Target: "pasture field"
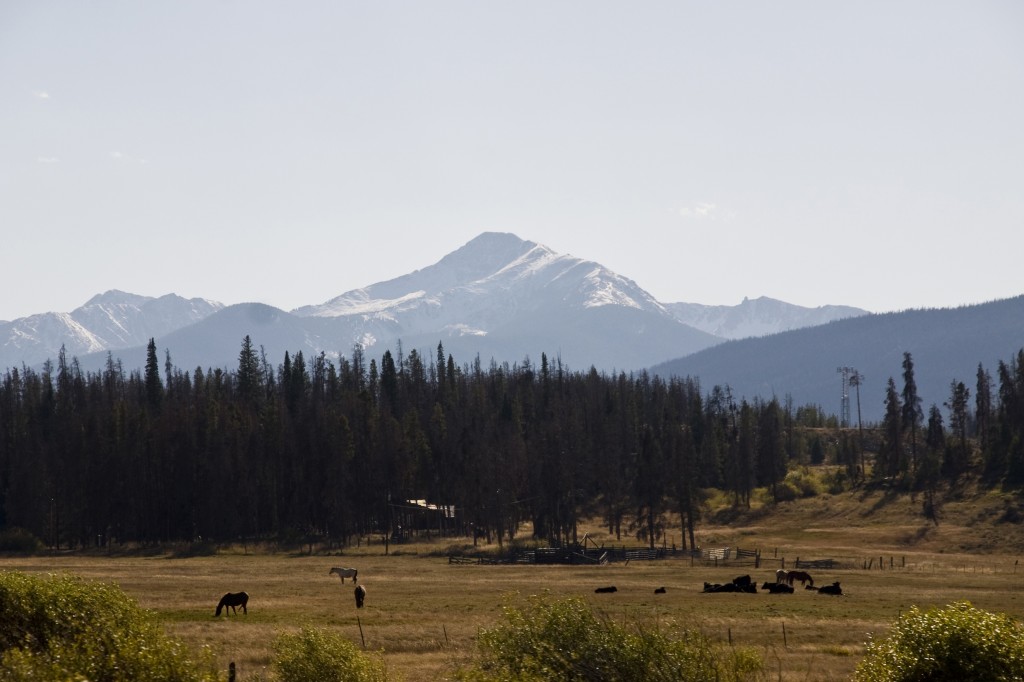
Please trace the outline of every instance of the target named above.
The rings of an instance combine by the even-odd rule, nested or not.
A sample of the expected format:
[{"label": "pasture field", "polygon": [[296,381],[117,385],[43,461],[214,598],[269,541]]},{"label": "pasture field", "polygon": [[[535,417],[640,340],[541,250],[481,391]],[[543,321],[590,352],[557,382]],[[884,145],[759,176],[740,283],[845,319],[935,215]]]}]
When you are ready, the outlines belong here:
[{"label": "pasture field", "polygon": [[[156,613],[168,632],[194,646],[211,645],[224,669],[234,660],[241,680],[272,679],[268,669],[275,635],[307,625],[329,628],[372,650],[382,651],[390,672],[411,682],[444,679],[473,653],[476,632],[499,622],[503,600],[548,591],[554,595],[582,595],[608,618],[666,628],[673,624],[697,628],[714,639],[757,648],[768,666],[768,680],[847,680],[861,657],[868,633],[884,634],[894,618],[912,606],[941,606],[956,600],[969,600],[977,607],[1024,618],[1024,592],[1012,557],[909,554],[906,569],[877,571],[850,568],[815,572],[818,585],[840,580],[845,594],[838,598],[799,589],[792,595],[702,593],[703,581],[727,582],[737,575],[749,574],[760,583],[773,577],[774,568],[694,565],[684,559],[618,563],[602,566],[452,565],[442,556],[409,553],[426,546],[411,546],[387,557],[377,546],[346,552],[344,556],[225,552],[209,557],[173,558],[169,555],[122,557],[74,555],[1,559],[0,569],[40,573],[68,572],[92,580],[116,583],[144,607]],[[344,586],[327,571],[334,565],[356,566],[368,593],[366,607],[356,611],[351,581]],[[249,615],[212,617],[217,601],[225,591],[248,591]],[[595,587],[615,584],[616,594],[594,594]],[[656,596],[653,589],[663,586],[667,592]]]},{"label": "pasture field", "polygon": [[[939,524],[920,516],[920,499],[876,493],[850,492],[816,497],[744,513],[711,514],[698,529],[700,546],[761,549],[761,568],[745,563],[714,566],[683,558],[583,566],[449,564],[447,553],[466,553],[473,547],[448,540],[391,545],[388,556],[380,543],[345,549],[344,553],[263,551],[230,546],[213,555],[183,557],[175,553],[112,555],[77,553],[0,558],[0,570],[74,574],[86,579],[114,583],[156,614],[168,632],[195,647],[210,645],[223,669],[234,660],[240,681],[271,680],[272,646],[277,634],[309,625],[330,629],[383,656],[394,679],[435,682],[451,677],[455,666],[474,656],[477,631],[499,624],[504,602],[546,592],[556,596],[582,596],[607,618],[664,628],[675,625],[699,629],[722,644],[755,648],[766,661],[765,680],[819,681],[848,679],[863,654],[869,632],[882,637],[901,612],[967,600],[979,608],[1024,619],[1024,527],[1017,520],[1018,496],[984,492],[947,500]],[[747,573],[760,584],[772,580],[783,556],[789,569],[796,559],[837,559],[840,568],[811,571],[818,586],[840,580],[845,595],[833,597],[799,589],[791,595],[702,593],[703,582],[725,582]],[[222,594],[245,590],[250,596],[248,615],[213,617]],[[351,579],[344,584],[328,571],[334,566],[356,567],[367,594],[365,608],[356,611]],[[592,523],[589,538],[602,544],[623,544]],[[594,594],[595,587],[616,585],[613,594]]]}]

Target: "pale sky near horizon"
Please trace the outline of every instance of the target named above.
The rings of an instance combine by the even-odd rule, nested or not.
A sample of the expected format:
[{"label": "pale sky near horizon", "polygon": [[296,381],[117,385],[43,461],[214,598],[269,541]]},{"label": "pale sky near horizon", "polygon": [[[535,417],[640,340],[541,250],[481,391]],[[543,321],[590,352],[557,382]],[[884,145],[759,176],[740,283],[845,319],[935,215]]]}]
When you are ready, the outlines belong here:
[{"label": "pale sky near horizon", "polygon": [[0,320],[74,308],[109,288],[152,296],[174,293],[232,303],[256,300],[289,310],[428,266],[484,231],[503,231],[600,264],[636,281],[659,300],[731,305],[764,295],[804,306],[844,304],[877,312],[975,303],[1024,294],[1024,3],[1012,0],[827,3],[797,2],[406,2],[176,0],[172,2],[4,0],[0,16]]}]

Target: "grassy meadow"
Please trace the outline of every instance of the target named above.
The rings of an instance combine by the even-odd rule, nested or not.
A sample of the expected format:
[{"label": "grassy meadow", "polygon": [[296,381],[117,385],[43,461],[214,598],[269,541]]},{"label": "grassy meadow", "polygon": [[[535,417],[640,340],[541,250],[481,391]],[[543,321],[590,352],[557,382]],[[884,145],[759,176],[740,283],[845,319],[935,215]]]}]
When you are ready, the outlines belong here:
[{"label": "grassy meadow", "polygon": [[[504,601],[547,591],[555,595],[582,595],[608,618],[656,627],[691,626],[724,643],[755,648],[763,655],[770,680],[847,680],[862,655],[869,633],[884,635],[891,623],[911,606],[942,606],[959,599],[1024,620],[1024,569],[1017,565],[1022,546],[1020,524],[999,521],[1015,498],[984,493],[947,502],[937,525],[919,515],[920,500],[854,492],[816,497],[738,514],[724,510],[699,528],[698,541],[703,546],[760,549],[766,560],[759,569],[749,564],[716,566],[686,559],[616,563],[600,566],[553,566],[450,564],[445,555],[473,549],[450,539],[391,545],[389,555],[376,543],[329,554],[226,548],[211,556],[182,556],[172,553],[114,555],[79,553],[0,558],[0,569],[38,573],[72,573],[87,579],[115,583],[158,616],[168,632],[195,647],[210,645],[224,670],[234,660],[241,680],[273,679],[269,668],[275,636],[308,625],[329,628],[383,656],[393,677],[413,682],[444,679],[474,654],[476,632],[499,623]],[[797,556],[806,559],[836,558],[841,568],[812,572],[817,585],[840,581],[845,594],[835,598],[799,589],[792,595],[702,593],[703,582],[725,582],[747,573],[759,582],[772,580],[783,556],[790,568]],[[226,591],[248,591],[249,615],[212,617],[219,597]],[[355,610],[352,584],[327,573],[332,566],[355,566],[368,593],[365,609]],[[623,544],[592,525],[591,537],[599,543]],[[595,587],[616,585],[615,594],[594,594]]]}]

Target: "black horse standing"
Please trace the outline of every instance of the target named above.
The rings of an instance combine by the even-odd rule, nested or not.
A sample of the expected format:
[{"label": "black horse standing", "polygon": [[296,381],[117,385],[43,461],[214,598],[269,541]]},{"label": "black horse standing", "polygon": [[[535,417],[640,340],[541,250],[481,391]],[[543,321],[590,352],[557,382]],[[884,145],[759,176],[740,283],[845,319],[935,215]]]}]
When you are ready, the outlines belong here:
[{"label": "black horse standing", "polygon": [[235,614],[237,614],[237,607],[240,606],[243,608],[243,613],[247,615],[247,604],[249,596],[245,591],[237,593],[226,593],[220,600],[216,608],[215,617],[220,615],[222,610],[226,607],[230,607]]},{"label": "black horse standing", "polygon": [[363,607],[366,594],[365,588],[361,585],[357,585],[354,591],[355,601],[357,608],[361,608]]}]

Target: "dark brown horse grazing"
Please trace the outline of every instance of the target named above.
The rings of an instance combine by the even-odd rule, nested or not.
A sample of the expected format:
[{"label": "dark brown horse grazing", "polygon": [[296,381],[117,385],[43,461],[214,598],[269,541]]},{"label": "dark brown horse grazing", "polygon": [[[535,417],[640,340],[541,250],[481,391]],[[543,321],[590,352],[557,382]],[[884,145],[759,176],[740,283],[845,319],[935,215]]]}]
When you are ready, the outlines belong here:
[{"label": "dark brown horse grazing", "polygon": [[357,585],[354,591],[356,605],[358,609],[363,607],[366,594],[365,588],[361,585]]},{"label": "dark brown horse grazing", "polygon": [[225,607],[230,607],[235,614],[237,614],[237,607],[240,606],[243,608],[243,613],[247,615],[247,604],[249,596],[245,591],[237,593],[226,593],[220,600],[216,608],[215,617],[219,616]]},{"label": "dark brown horse grazing", "polygon": [[791,570],[787,572],[786,581],[791,587],[795,581],[799,581],[803,585],[809,583],[812,587],[814,583],[813,579],[809,573],[803,571]]}]

